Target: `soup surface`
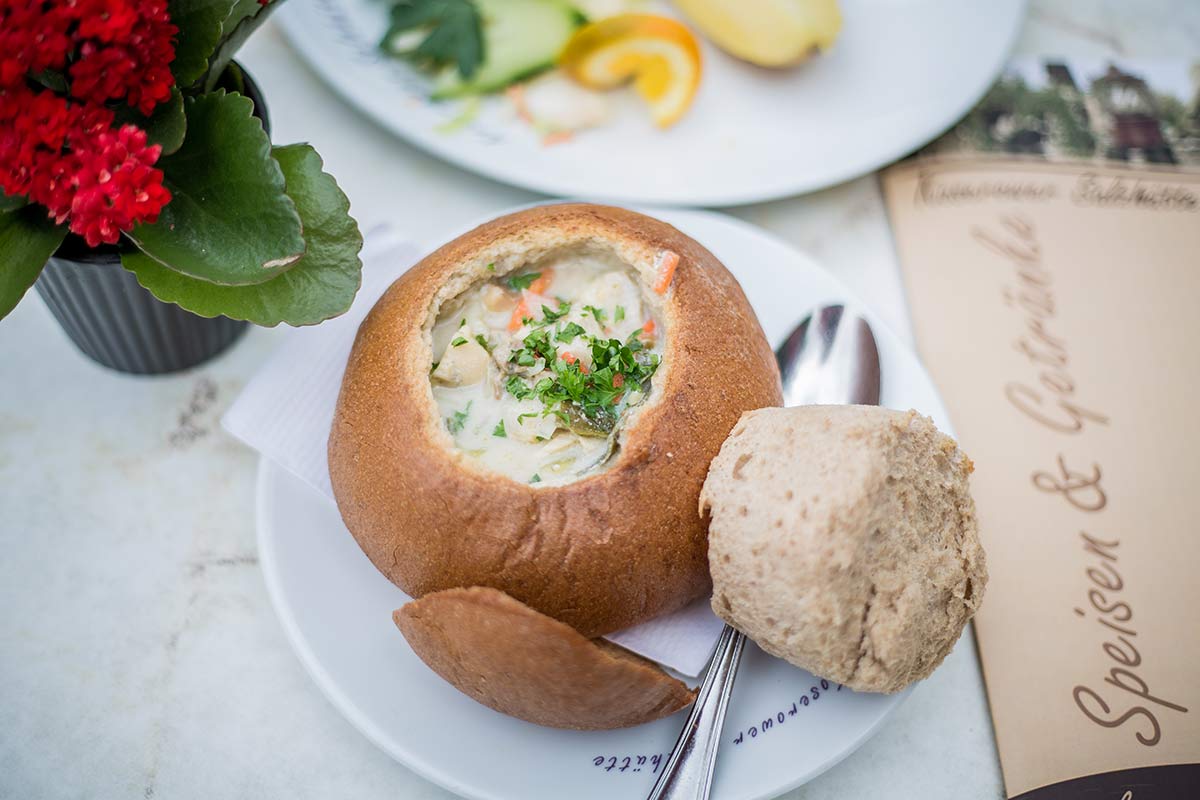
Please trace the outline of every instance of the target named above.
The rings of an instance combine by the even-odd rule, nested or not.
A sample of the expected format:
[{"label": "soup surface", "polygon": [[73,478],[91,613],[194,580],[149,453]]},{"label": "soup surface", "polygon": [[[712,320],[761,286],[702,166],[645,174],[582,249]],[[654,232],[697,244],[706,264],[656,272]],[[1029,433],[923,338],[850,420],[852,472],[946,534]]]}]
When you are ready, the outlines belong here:
[{"label": "soup surface", "polygon": [[433,394],[442,419],[456,446],[493,471],[539,486],[560,485],[604,469],[614,458],[622,428],[650,391],[652,378],[661,365],[661,323],[635,272],[610,252],[573,250],[476,285],[443,306],[431,335],[435,360],[430,373]]}]

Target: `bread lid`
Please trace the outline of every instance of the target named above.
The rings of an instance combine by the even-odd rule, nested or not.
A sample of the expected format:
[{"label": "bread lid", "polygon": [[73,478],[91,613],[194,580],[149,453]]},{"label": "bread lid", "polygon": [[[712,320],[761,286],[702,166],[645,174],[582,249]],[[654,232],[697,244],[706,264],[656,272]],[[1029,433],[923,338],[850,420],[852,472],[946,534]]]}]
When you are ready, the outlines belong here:
[{"label": "bread lid", "polygon": [[433,670],[461,691],[490,708],[530,722],[551,727],[590,730],[628,727],[657,719],[688,706],[696,693],[652,663],[604,640],[589,640],[569,626],[538,612],[498,590],[479,586],[437,591],[394,611],[393,619],[416,654]]}]

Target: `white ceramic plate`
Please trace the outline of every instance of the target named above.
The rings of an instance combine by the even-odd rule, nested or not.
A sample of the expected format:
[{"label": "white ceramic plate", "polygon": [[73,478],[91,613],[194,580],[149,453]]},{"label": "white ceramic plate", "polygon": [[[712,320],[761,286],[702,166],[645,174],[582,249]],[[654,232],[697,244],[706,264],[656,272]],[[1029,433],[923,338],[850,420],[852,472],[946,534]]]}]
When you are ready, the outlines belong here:
[{"label": "white ceramic plate", "polygon": [[[414,655],[391,621],[391,612],[409,599],[372,567],[345,528],[334,506],[323,496],[271,462],[261,462],[257,495],[260,557],[268,588],[290,641],[319,687],[351,722],[382,749],[423,776],[469,798],[607,800],[644,798],[683,721],[683,714],[632,729],[607,732],[573,732],[548,729],[509,718],[475,703],[442,681]],[[714,793],[716,800],[748,800],[772,797],[819,774],[861,745],[905,696],[854,694],[749,647],[735,688],[718,763]],[[679,227],[713,251],[740,280],[770,340],[777,345],[811,305],[854,299],[814,261],[758,229],[720,214],[696,211],[658,211],[654,214]],[[931,416],[943,430],[950,430],[946,413],[931,380],[913,353],[871,315],[881,359],[883,405],[902,409],[915,408]]]},{"label": "white ceramic plate", "polygon": [[333,88],[388,129],[424,149],[462,167],[508,183],[551,194],[638,203],[693,206],[731,205],[772,199],[822,188],[875,170],[928,142],[965,114],[996,78],[1019,28],[1025,0],[842,0],[845,25],[835,49],[808,64],[785,71],[764,70],[734,59],[703,42],[704,77],[694,106],[680,123],[666,132],[656,131],[634,101],[618,102],[614,122],[562,144],[544,148],[532,130],[516,121],[506,101],[492,98],[472,123],[450,135],[437,130],[460,113],[458,103],[429,103],[426,79],[405,64],[383,56],[376,46],[386,26],[387,3],[382,0],[297,0],[280,11],[279,19],[297,50]]}]

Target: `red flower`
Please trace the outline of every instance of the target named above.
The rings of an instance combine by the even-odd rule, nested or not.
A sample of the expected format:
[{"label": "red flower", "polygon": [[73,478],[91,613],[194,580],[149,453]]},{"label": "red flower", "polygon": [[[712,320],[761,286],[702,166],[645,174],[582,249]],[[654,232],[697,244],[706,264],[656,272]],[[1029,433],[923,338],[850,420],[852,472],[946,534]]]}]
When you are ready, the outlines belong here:
[{"label": "red flower", "polygon": [[126,0],[72,0],[80,23],[76,35],[79,39],[93,39],[106,43],[121,42],[129,40],[139,19],[137,4]]},{"label": "red flower", "polygon": [[0,0],[0,87],[12,86],[20,82],[29,74],[36,74],[48,69],[60,69],[65,65],[68,53],[74,46],[67,31],[76,18],[69,3],[55,2],[47,3],[24,0]]},{"label": "red flower", "polygon": [[136,72],[138,64],[125,47],[118,45],[100,46],[92,42],[85,42],[79,50],[79,59],[69,67],[71,95],[86,102],[102,104],[111,99],[123,97]]},{"label": "red flower", "polygon": [[175,55],[172,38],[179,30],[170,21],[165,0],[74,0],[80,22],[75,34],[80,56],[69,68],[71,95],[85,101],[101,104],[111,100],[124,98],[128,104],[148,115],[156,105],[169,99],[174,81],[169,66]]},{"label": "red flower", "polygon": [[49,216],[55,220],[56,224],[61,224],[67,220],[75,194],[74,175],[78,167],[79,157],[72,153],[58,154],[42,153],[35,158],[34,174],[29,193],[29,200],[47,207]]},{"label": "red flower", "polygon": [[66,100],[48,91],[35,93],[23,85],[0,89],[0,188],[8,195],[21,195],[29,192],[39,165],[45,165],[45,156],[58,155],[75,120]]},{"label": "red flower", "polygon": [[152,167],[161,153],[160,145],[148,145],[145,132],[132,125],[125,125],[118,131],[107,131],[89,139],[84,147],[77,151],[79,162],[71,179],[76,189],[70,208],[70,230],[84,238],[91,248],[103,243],[116,243],[122,231],[130,230],[137,222],[155,222],[161,209],[172,197],[162,184],[163,172]]},{"label": "red flower", "polygon": [[39,145],[51,150],[57,150],[61,148],[66,138],[69,128],[75,120],[66,100],[48,91],[42,91],[32,97],[21,119],[28,128],[32,139]]},{"label": "red flower", "polygon": [[[169,19],[165,0],[0,0],[0,191],[43,205],[52,219],[85,238],[89,246],[117,242],[121,233],[141,222],[153,222],[172,195],[163,185],[163,173],[154,167],[162,151],[158,145],[148,145],[146,133],[132,124],[114,130],[114,114],[104,103],[121,99],[146,115],[171,96],[174,81],[168,65],[175,58],[172,38],[178,30]],[[72,100],[45,89],[32,90],[41,72],[67,69]]]}]

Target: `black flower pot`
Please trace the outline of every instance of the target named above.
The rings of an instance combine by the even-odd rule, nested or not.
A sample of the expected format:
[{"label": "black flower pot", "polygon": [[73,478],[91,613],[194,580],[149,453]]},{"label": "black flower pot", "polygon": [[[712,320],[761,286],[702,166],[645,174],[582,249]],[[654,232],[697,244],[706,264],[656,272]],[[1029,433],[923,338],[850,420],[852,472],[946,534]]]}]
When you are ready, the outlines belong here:
[{"label": "black flower pot", "polygon": [[[78,237],[70,234],[46,265],[35,285],[38,292],[73,343],[86,355],[102,365],[124,372],[138,374],[162,374],[197,366],[222,352],[244,334],[249,324],[224,317],[204,318],[173,304],[161,302],[139,284],[134,274],[124,269],[120,261],[121,245],[90,248]],[[254,102],[256,114],[269,134],[269,121],[262,95],[251,77],[235,64],[222,81],[226,88],[242,92]]]}]

